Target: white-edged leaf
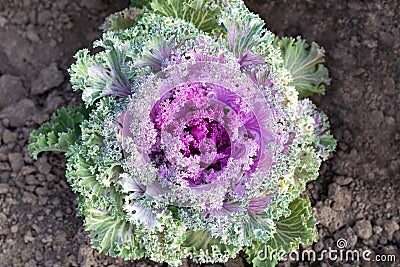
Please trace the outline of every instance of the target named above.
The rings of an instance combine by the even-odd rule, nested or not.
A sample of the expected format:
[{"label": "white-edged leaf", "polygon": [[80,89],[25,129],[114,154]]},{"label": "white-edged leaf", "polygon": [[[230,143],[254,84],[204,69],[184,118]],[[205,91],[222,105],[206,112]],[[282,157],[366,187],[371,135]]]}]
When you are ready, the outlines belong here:
[{"label": "white-edged leaf", "polygon": [[254,267],[274,266],[289,252],[294,249],[298,249],[300,244],[310,244],[317,240],[317,230],[315,226],[317,222],[313,215],[311,205],[308,198],[298,198],[289,204],[291,212],[289,216],[281,218],[275,222],[276,226],[276,232],[271,240],[265,243],[254,242],[252,246],[247,249],[246,252],[249,256],[248,261],[252,263]]},{"label": "white-edged leaf", "polygon": [[324,55],[324,50],[315,43],[312,43],[311,46],[304,40],[299,37],[296,39],[286,37],[279,40],[277,39],[275,43],[281,50],[284,61],[284,66],[290,73],[293,80],[291,84],[295,87],[299,94],[300,99],[316,94],[320,95],[325,93],[325,87],[330,84],[328,69],[322,64],[325,62]]}]

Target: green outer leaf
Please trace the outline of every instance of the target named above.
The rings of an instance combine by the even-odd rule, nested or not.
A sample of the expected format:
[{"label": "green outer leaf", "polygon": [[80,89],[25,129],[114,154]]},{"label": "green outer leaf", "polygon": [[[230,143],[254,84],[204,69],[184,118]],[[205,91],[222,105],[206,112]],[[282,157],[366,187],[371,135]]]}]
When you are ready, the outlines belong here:
[{"label": "green outer leaf", "polygon": [[192,23],[199,29],[205,32],[211,32],[219,27],[217,19],[218,14],[220,13],[221,9],[218,5],[213,4],[213,1],[207,0],[154,0],[151,4],[151,8],[157,13],[161,15],[175,18],[179,18]]},{"label": "green outer leaf", "polygon": [[216,6],[213,7],[209,5],[210,1],[204,0],[193,0],[187,3],[187,8],[184,8],[185,14],[184,12],[184,17],[186,21],[190,21],[198,28],[206,32],[210,32],[219,27],[218,22],[216,18],[220,11],[220,7]]},{"label": "green outer leaf", "polygon": [[73,64],[71,66],[68,70],[70,76],[70,80],[72,85],[72,88],[74,91],[79,90],[84,90],[86,86],[87,80],[89,79],[88,68],[93,65],[97,63],[96,62],[90,55],[90,51],[89,50],[85,48],[77,52],[74,56],[75,60],[77,61]]},{"label": "green outer leaf", "polygon": [[187,248],[188,251],[191,251],[191,256],[194,261],[202,263],[209,262],[213,263],[218,262],[226,262],[230,258],[234,258],[239,251],[240,251],[240,247],[231,246],[221,243],[219,239],[213,238],[210,235],[209,231],[196,231],[190,230],[186,232],[186,238],[183,246]]},{"label": "green outer leaf", "polygon": [[[67,163],[67,167],[66,176],[74,191],[79,193],[85,197],[85,206],[92,208],[103,210],[107,210],[111,215],[119,217],[125,216],[122,210],[122,195],[117,192],[118,188],[114,183],[120,172],[120,157],[113,155],[106,147],[105,143],[116,137],[112,134],[113,130],[108,128],[105,122],[114,106],[114,101],[109,98],[102,98],[96,105],[90,115],[90,118],[84,121],[81,126],[82,130],[81,141],[70,147],[68,152],[70,156]],[[86,208],[79,212],[85,216]]]},{"label": "green outer leaf", "polygon": [[110,31],[114,31],[114,32],[127,29],[132,27],[136,24],[136,20],[139,18],[142,13],[142,10],[138,8],[132,7],[123,10],[119,12],[114,13],[107,17],[104,22],[101,26],[100,28],[105,32]]},{"label": "green outer leaf", "polygon": [[80,138],[81,134],[80,126],[83,120],[88,117],[88,112],[83,105],[81,105],[75,108],[62,108],[58,110],[56,114],[53,115],[50,121],[45,123],[38,129],[33,131],[30,136],[28,150],[32,158],[37,159],[37,155],[41,152],[46,151],[56,151],[67,152],[68,148],[76,142]]},{"label": "green outer leaf", "polygon": [[237,58],[241,59],[246,51],[251,51],[252,47],[258,45],[261,37],[264,33],[263,31],[264,23],[262,20],[258,21],[254,20],[250,17],[251,18],[243,18],[243,21],[239,22],[230,18],[226,18],[225,24],[228,29],[228,40],[232,34],[232,44],[233,52]]},{"label": "green outer leaf", "polygon": [[154,10],[156,12],[164,16],[167,16],[177,18],[181,18],[182,14],[183,4],[184,1],[180,0],[156,0],[152,1],[151,6]]},{"label": "green outer leaf", "polygon": [[138,8],[143,9],[144,7],[149,8],[150,8],[150,2],[152,1],[146,0],[131,0],[130,7]]},{"label": "green outer leaf", "polygon": [[136,250],[137,244],[135,244],[135,239],[133,235],[133,226],[124,220],[122,219],[118,219],[112,216],[107,212],[96,209],[89,209],[85,221],[85,229],[91,233],[89,235],[91,239],[92,246],[96,248],[101,252],[106,253],[114,257],[124,255],[132,257],[139,258],[144,255],[144,251],[140,250],[141,249]]},{"label": "green outer leaf", "polygon": [[335,150],[337,143],[336,139],[334,138],[332,134],[328,133],[325,136],[320,139],[320,144],[325,147],[326,147],[329,152],[330,150],[330,152]]},{"label": "green outer leaf", "polygon": [[[74,153],[68,160],[66,176],[74,191],[79,193],[85,197],[85,205],[95,208],[104,210],[107,209],[109,213],[115,216],[123,217],[125,215],[122,211],[122,196],[116,191],[114,187],[105,187],[102,183],[102,175],[92,170],[97,166],[93,159],[87,159],[88,156],[74,150]],[[82,215],[86,216],[86,210],[84,209],[79,212]]]},{"label": "green outer leaf", "polygon": [[292,213],[287,217],[283,217],[276,221],[276,232],[271,240],[266,243],[253,243],[253,246],[247,249],[246,252],[249,256],[248,261],[255,266],[265,267],[266,266],[275,266],[279,260],[283,259],[287,253],[294,249],[298,249],[300,244],[310,244],[318,239],[317,230],[315,226],[317,222],[313,214],[310,202],[308,198],[298,198],[290,203],[289,207]]},{"label": "green outer leaf", "polygon": [[290,73],[293,80],[291,84],[294,86],[299,93],[299,99],[301,99],[316,94],[320,95],[325,93],[325,87],[330,84],[328,69],[322,64],[325,62],[323,49],[319,47],[316,43],[311,43],[311,48],[307,42],[299,37],[296,39],[285,37],[279,40],[276,38],[275,43],[281,50],[284,61],[284,66]]}]

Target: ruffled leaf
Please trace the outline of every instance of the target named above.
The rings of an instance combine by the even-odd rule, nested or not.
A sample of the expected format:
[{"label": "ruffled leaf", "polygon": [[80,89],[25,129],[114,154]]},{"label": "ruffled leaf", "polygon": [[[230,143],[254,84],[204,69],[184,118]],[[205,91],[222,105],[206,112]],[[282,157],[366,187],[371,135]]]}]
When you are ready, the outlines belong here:
[{"label": "ruffled leaf", "polygon": [[110,31],[116,32],[117,31],[128,29],[134,26],[140,14],[142,14],[142,10],[141,9],[132,7],[133,8],[128,8],[116,13],[112,14],[105,19],[105,21],[100,28],[105,32]]},{"label": "ruffled leaf", "polygon": [[112,48],[104,53],[105,64],[97,62],[89,55],[89,51],[86,49],[80,51],[75,55],[76,63],[72,65],[69,71],[71,78],[71,82],[74,90],[83,90],[82,98],[88,105],[92,105],[97,99],[107,95],[113,95],[121,97],[125,97],[132,94],[130,82],[124,70],[125,66],[124,66],[126,58],[124,51],[118,50]]},{"label": "ruffled leaf", "polygon": [[191,254],[192,259],[197,262],[203,263],[208,262],[212,263],[219,262],[224,262],[228,261],[228,259],[236,257],[236,254],[240,251],[240,247],[231,246],[221,243],[219,239],[213,238],[210,235],[209,231],[196,231],[190,230],[186,232],[186,239],[183,245]]},{"label": "ruffled leaf", "polygon": [[315,226],[317,222],[312,213],[312,210],[310,202],[308,198],[298,198],[292,202],[289,206],[291,213],[288,217],[281,218],[275,222],[276,224],[276,232],[271,240],[265,243],[254,242],[252,247],[248,248],[246,252],[249,256],[248,261],[257,267],[275,266],[279,260],[283,259],[287,253],[294,249],[298,249],[300,244],[310,244],[317,240],[317,231]]},{"label": "ruffled leaf", "polygon": [[74,190],[85,195],[86,196],[92,194],[99,195],[103,189],[99,182],[97,180],[97,173],[93,171],[93,167],[97,164],[93,160],[84,155],[81,155],[77,150],[70,158],[68,161],[67,171],[66,174],[68,181],[72,186]]},{"label": "ruffled leaf", "polygon": [[322,112],[316,112],[313,117],[315,122],[315,130],[316,140],[314,143],[315,146],[319,156],[325,161],[328,157],[330,152],[334,151],[336,147],[337,143],[336,140],[330,132],[329,130],[330,126],[328,119],[328,117]]},{"label": "ruffled leaf", "polygon": [[37,155],[41,152],[46,151],[56,151],[67,152],[68,148],[76,142],[81,137],[81,130],[80,126],[83,120],[88,117],[88,111],[82,105],[75,108],[60,108],[55,115],[53,115],[50,121],[43,124],[39,129],[32,132],[30,136],[28,150],[32,158],[37,159]]},{"label": "ruffled leaf", "polygon": [[[321,159],[326,160],[331,152],[336,148],[336,141],[332,135],[329,130],[330,126],[329,121],[327,115],[322,112],[317,111],[317,107],[308,99],[304,99],[300,101],[301,107],[299,110],[299,114],[302,120],[306,122],[302,124],[305,129],[305,140],[313,144],[314,148]],[[308,130],[312,128],[312,131]]]},{"label": "ruffled leaf", "polygon": [[319,145],[329,151],[333,151],[336,147],[337,143],[336,139],[334,138],[332,134],[328,133],[326,133],[322,138],[321,136],[320,141]]},{"label": "ruffled leaf", "polygon": [[97,91],[99,96],[105,95],[107,94],[119,96],[126,96],[131,94],[131,86],[129,81],[126,75],[122,70],[122,64],[125,60],[125,53],[122,51],[118,51],[112,48],[107,54],[105,58],[106,60],[106,67],[100,64],[94,65],[88,68],[88,72],[90,79],[90,86],[92,91]]},{"label": "ruffled leaf", "polygon": [[85,227],[86,231],[90,231],[89,235],[93,246],[101,252],[106,253],[112,256],[121,256],[138,258],[144,255],[144,251],[136,249],[136,246],[133,234],[133,226],[123,219],[118,219],[109,214],[108,212],[96,209],[89,210],[85,220]]},{"label": "ruffled leaf", "polygon": [[146,47],[148,50],[144,53],[142,57],[137,63],[138,66],[148,66],[152,68],[156,72],[161,71],[164,65],[164,62],[171,57],[172,51],[172,46],[165,40],[160,36],[152,38]]},{"label": "ruffled leaf", "polygon": [[74,191],[80,193],[82,199],[79,201],[85,204],[80,206],[80,214],[85,216],[88,209],[87,207],[102,210],[106,210],[114,216],[125,217],[122,209],[123,197],[116,182],[120,175],[121,171],[121,154],[110,148],[109,143],[117,138],[109,133],[115,130],[110,129],[108,120],[114,103],[110,98],[103,98],[98,102],[97,107],[91,111],[90,118],[81,123],[82,135],[80,141],[71,147],[68,152],[70,156],[68,160],[66,176]]},{"label": "ruffled leaf", "polygon": [[109,178],[107,175],[96,170],[98,167],[94,159],[90,158],[89,155],[73,150],[73,155],[69,158],[68,163],[66,176],[74,191],[78,192],[87,198],[91,206],[101,209],[107,209],[111,210],[113,214],[122,214],[122,195],[117,192],[115,188],[109,186]]},{"label": "ruffled leaf", "polygon": [[279,40],[276,38],[275,43],[281,50],[284,61],[284,66],[290,73],[293,80],[291,84],[295,87],[299,94],[300,99],[316,94],[320,95],[325,93],[325,87],[330,84],[328,69],[322,64],[325,62],[324,55],[324,50],[315,43],[312,43],[311,46],[304,40],[299,37],[296,39],[286,37]]},{"label": "ruffled leaf", "polygon": [[239,64],[243,67],[247,66],[260,64],[264,63],[265,59],[259,55],[251,52],[252,47],[258,44],[259,40],[263,33],[263,28],[264,24],[262,21],[252,20],[242,22],[227,20],[225,22],[227,29],[227,41],[229,50],[238,58]]},{"label": "ruffled leaf", "polygon": [[68,70],[70,76],[70,80],[72,85],[73,90],[85,90],[88,79],[89,79],[88,68],[96,63],[94,59],[89,55],[89,50],[87,49],[82,49],[75,54],[74,57],[76,61]]},{"label": "ruffled leaf", "polygon": [[146,190],[145,186],[136,181],[136,180],[129,175],[125,173],[120,175],[120,183],[122,187],[122,192],[127,193],[129,193],[129,195],[131,199],[135,199],[143,196]]},{"label": "ruffled leaf", "polygon": [[252,199],[249,203],[248,209],[248,213],[249,217],[244,223],[243,231],[245,239],[250,241],[254,239],[254,237],[258,240],[263,242],[267,242],[274,232],[275,230],[275,225],[271,219],[266,215],[265,210],[270,202],[271,196],[260,196],[260,197]]},{"label": "ruffled leaf", "polygon": [[131,0],[130,7],[138,8],[143,9],[144,7],[149,8],[150,8],[150,1],[148,0]]},{"label": "ruffled leaf", "polygon": [[192,23],[199,29],[206,32],[211,32],[219,27],[217,16],[220,12],[221,8],[212,1],[208,0],[154,0],[151,4],[152,9],[157,13],[161,15],[175,18],[179,18]]},{"label": "ruffled leaf", "polygon": [[124,207],[126,212],[128,216],[127,217],[130,222],[137,224],[142,224],[149,228],[149,229],[153,229],[159,226],[159,222],[157,221],[156,216],[157,211],[150,207],[146,207],[140,200],[137,200],[130,204],[128,202]]}]

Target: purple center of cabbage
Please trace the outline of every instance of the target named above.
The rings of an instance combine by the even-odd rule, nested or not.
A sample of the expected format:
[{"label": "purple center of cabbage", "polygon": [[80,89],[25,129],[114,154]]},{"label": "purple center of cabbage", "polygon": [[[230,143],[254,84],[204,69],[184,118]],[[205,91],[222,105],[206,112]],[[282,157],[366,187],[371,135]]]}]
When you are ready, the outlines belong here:
[{"label": "purple center of cabbage", "polygon": [[199,174],[199,176],[196,182],[204,182],[208,183],[216,179],[216,173],[224,169],[227,165],[228,160],[231,154],[231,144],[228,132],[226,130],[222,125],[215,121],[211,121],[207,118],[195,119],[189,121],[182,134],[180,139],[184,144],[186,148],[181,151],[185,157],[200,155],[200,168],[203,169]]},{"label": "purple center of cabbage", "polygon": [[[150,117],[157,132],[157,141],[149,153],[150,158],[159,170],[159,175],[172,181],[173,172],[183,169],[192,175],[185,179],[192,186],[211,183],[224,171],[228,164],[229,157],[238,158],[246,156],[246,148],[240,140],[232,141],[230,134],[241,132],[244,137],[254,139],[261,147],[261,132],[256,118],[250,107],[235,93],[218,85],[196,82],[190,82],[184,85],[177,86],[164,95],[153,107]],[[258,161],[257,156],[253,156],[254,163],[249,172],[253,172]],[[178,148],[173,153],[169,147],[174,147],[179,142]],[[170,135],[170,139],[164,137],[166,132]]]}]

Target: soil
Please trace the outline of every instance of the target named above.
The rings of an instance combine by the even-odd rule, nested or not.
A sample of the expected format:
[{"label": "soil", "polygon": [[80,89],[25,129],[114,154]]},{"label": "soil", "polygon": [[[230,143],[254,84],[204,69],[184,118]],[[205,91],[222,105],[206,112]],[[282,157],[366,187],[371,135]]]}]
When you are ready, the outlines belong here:
[{"label": "soil", "polygon": [[[398,253],[400,248],[400,198],[400,85],[400,4],[397,0],[379,1],[338,0],[334,1],[300,0],[264,1],[248,0],[249,8],[264,18],[270,30],[280,35],[296,36],[301,35],[309,41],[315,41],[325,48],[332,81],[325,96],[313,98],[319,108],[328,114],[338,146],[332,158],[323,164],[319,178],[309,184],[306,194],[310,196],[319,225],[319,241],[304,249],[319,251],[335,248],[337,239],[344,238],[347,242],[347,248],[361,251],[387,249]],[[0,0],[0,260],[0,266],[165,266],[147,260],[125,261],[102,255],[92,249],[81,218],[76,216],[76,197],[65,180],[65,158],[60,153],[44,153],[36,163],[27,155],[27,142],[30,132],[47,119],[58,107],[79,103],[79,94],[72,92],[66,70],[73,61],[73,55],[79,49],[90,46],[92,41],[100,37],[101,33],[98,27],[106,16],[127,6],[129,0],[85,0],[81,1],[19,0]],[[333,261],[326,258],[318,262],[280,262],[281,266],[354,266],[355,262]],[[247,266],[242,256],[224,265],[232,267]],[[364,266],[395,266],[400,264],[398,257],[396,264],[380,265],[376,262],[363,263]],[[186,260],[183,266],[199,266]]]}]

